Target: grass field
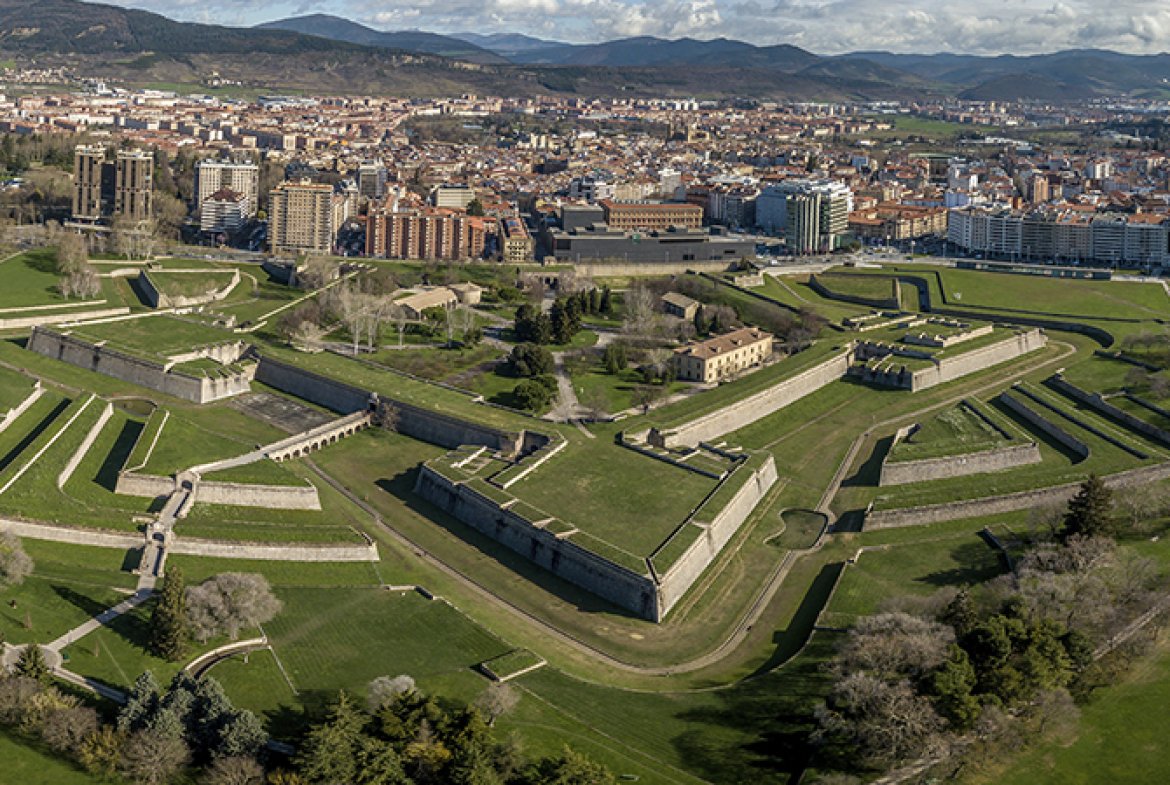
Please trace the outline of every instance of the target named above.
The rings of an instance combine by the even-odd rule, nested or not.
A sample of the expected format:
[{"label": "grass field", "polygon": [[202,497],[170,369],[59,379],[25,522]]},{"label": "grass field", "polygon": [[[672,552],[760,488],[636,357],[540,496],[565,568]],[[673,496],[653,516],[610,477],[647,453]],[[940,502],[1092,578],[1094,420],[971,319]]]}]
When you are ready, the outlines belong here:
[{"label": "grass field", "polygon": [[0,416],[17,407],[33,392],[33,380],[27,376],[5,368],[0,368]]},{"label": "grass field", "polygon": [[944,456],[965,454],[1005,446],[1009,443],[1001,434],[968,406],[962,403],[942,411],[923,422],[917,431],[901,441],[890,450],[889,460],[893,462],[919,460]]},{"label": "grass field", "polygon": [[170,297],[198,297],[222,289],[230,283],[232,276],[230,272],[185,273],[158,271],[153,271],[149,273],[150,279],[161,293]]},{"label": "grass field", "polygon": [[0,761],[3,761],[3,778],[5,782],[27,785],[92,785],[99,781],[62,758],[60,754],[44,748],[38,744],[26,739],[15,739],[6,731],[0,733]]},{"label": "grass field", "polygon": [[[0,275],[5,283],[0,289],[0,309],[13,309],[11,313],[0,314],[0,318],[9,318],[20,315],[19,309],[48,305],[80,305],[80,301],[71,301],[62,296],[58,290],[59,277],[55,268],[55,249],[40,249],[19,254],[0,263]],[[96,299],[106,299],[107,303],[97,307],[105,308],[123,306],[124,302],[118,295],[113,282],[104,278],[101,282],[102,292]],[[89,310],[95,308],[91,300]]]},{"label": "grass field", "polygon": [[816,275],[817,281],[830,291],[841,295],[869,300],[880,301],[894,299],[894,282],[890,277],[873,275],[857,274],[840,274],[830,273]]},{"label": "grass field", "polygon": [[195,347],[222,343],[239,339],[230,332],[196,322],[164,315],[158,315],[101,324],[87,324],[72,331],[75,336],[91,342],[106,341],[106,345],[133,355],[157,360],[188,351]]}]

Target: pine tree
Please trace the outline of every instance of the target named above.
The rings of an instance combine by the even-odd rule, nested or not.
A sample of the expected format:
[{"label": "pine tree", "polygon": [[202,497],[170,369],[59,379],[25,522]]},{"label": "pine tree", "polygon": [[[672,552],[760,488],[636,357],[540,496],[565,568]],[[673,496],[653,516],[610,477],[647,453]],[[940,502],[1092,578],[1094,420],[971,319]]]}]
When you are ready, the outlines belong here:
[{"label": "pine tree", "polygon": [[601,314],[608,315],[612,313],[612,294],[609,286],[605,285],[602,290],[599,306],[599,310]]},{"label": "pine tree", "polygon": [[183,655],[187,634],[186,624],[185,585],[182,570],[173,566],[166,574],[160,596],[152,614],[150,650],[157,656],[172,662],[180,659]]},{"label": "pine tree", "polygon": [[21,653],[15,667],[15,671],[17,675],[33,679],[43,684],[49,681],[51,674],[40,645],[30,644],[25,647]]},{"label": "pine tree", "polygon": [[1081,485],[1075,496],[1069,501],[1062,534],[1064,540],[1075,535],[1086,536],[1112,536],[1115,532],[1115,521],[1112,515],[1112,493],[1097,475],[1091,474]]}]

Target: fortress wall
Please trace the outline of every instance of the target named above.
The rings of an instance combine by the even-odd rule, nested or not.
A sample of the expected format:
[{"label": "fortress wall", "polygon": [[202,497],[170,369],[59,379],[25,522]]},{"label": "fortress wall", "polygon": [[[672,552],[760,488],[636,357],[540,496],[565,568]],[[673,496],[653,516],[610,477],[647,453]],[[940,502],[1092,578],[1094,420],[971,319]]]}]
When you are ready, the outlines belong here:
[{"label": "fortress wall", "polygon": [[169,307],[173,306],[168,298],[166,298],[151,279],[147,271],[143,269],[138,272],[136,283],[142,295],[151,308]]},{"label": "fortress wall", "polygon": [[291,457],[298,457],[310,451],[335,442],[371,425],[372,417],[371,413],[364,411],[350,414],[331,422],[269,445],[264,448],[266,457],[279,462]]},{"label": "fortress wall", "polygon": [[71,528],[41,523],[34,523],[4,519],[0,519],[0,531],[8,531],[19,537],[72,544],[123,549],[143,548],[145,538],[140,534],[131,534],[108,532],[91,529]]},{"label": "fortress wall", "polygon": [[675,429],[662,432],[652,429],[647,440],[657,446],[668,448],[684,445],[691,446],[740,429],[819,390],[834,381],[841,379],[847,373],[853,354],[852,347],[820,364],[782,381],[765,390],[691,421]]},{"label": "fortress wall", "polygon": [[24,329],[76,321],[104,318],[127,315],[131,313],[130,307],[118,307],[85,311],[76,311],[53,313],[45,313],[40,315],[8,318],[0,319],[0,330],[11,330]]},{"label": "fortress wall", "polygon": [[229,376],[212,378],[191,376],[167,371],[163,364],[135,357],[111,348],[94,344],[75,337],[36,327],[29,340],[28,350],[95,372],[162,392],[195,403],[205,403],[245,392],[250,388],[250,381],[254,373],[253,369]]},{"label": "fortress wall", "polygon": [[[519,452],[524,438],[523,433],[509,433],[391,399],[383,399],[383,403],[391,405],[397,412],[397,430],[405,435],[452,449],[465,444],[483,445],[510,454]],[[367,410],[376,397],[373,393],[278,360],[262,357],[256,371],[256,380],[274,388],[344,414]]]},{"label": "fortress wall", "polygon": [[1082,460],[1087,459],[1090,454],[1090,448],[1086,444],[1005,391],[999,395],[997,399],[1010,410],[1038,430],[1044,433],[1075,454]]},{"label": "fortress wall", "polygon": [[267,545],[238,542],[188,539],[178,536],[168,546],[168,552],[172,554],[239,559],[296,562],[374,562],[380,560],[376,544],[346,546],[339,545]]},{"label": "fortress wall", "polygon": [[896,485],[999,471],[1020,466],[1038,463],[1042,460],[1038,445],[1031,443],[959,455],[911,461],[893,462],[883,461],[879,486]]},{"label": "fortress wall", "polygon": [[26,398],[19,404],[5,413],[3,417],[0,417],[0,432],[4,431],[13,422],[25,413],[44,393],[44,389],[40,380],[36,379],[34,384],[34,388]]},{"label": "fortress wall", "polygon": [[321,510],[321,505],[316,487],[311,485],[301,486],[278,486],[201,480],[195,485],[195,502],[223,505],[295,510]]},{"label": "fortress wall", "polygon": [[[892,528],[987,516],[1051,505],[1066,503],[1079,489],[1079,482],[1063,485],[977,499],[893,510],[871,511],[866,514],[864,530]],[[1129,470],[1103,478],[1107,486],[1115,490],[1140,486],[1170,478],[1170,462]]]},{"label": "fortress wall", "polygon": [[1026,332],[1019,333],[1005,340],[968,352],[940,360],[935,367],[923,369],[913,373],[911,387],[915,391],[920,390],[951,381],[1014,359],[1041,348],[1047,344],[1047,338],[1041,330],[1035,328]]},{"label": "fortress wall", "polygon": [[415,490],[420,496],[461,521],[559,577],[651,621],[659,621],[664,612],[659,604],[656,586],[648,576],[640,576],[549,532],[534,525],[523,518],[461,484],[451,482],[424,464],[420,471]]},{"label": "fortress wall", "polygon": [[124,471],[119,473],[115,488],[115,494],[147,498],[156,498],[172,494],[175,490],[175,478],[141,474]]},{"label": "fortress wall", "polygon": [[1099,394],[1085,391],[1068,382],[1058,374],[1047,379],[1045,383],[1069,397],[1090,407],[1130,429],[1160,443],[1170,445],[1170,432],[1145,421],[1111,404]]},{"label": "fortress wall", "polygon": [[727,543],[736,533],[779,479],[773,458],[769,456],[767,460],[743,486],[727,505],[706,528],[706,533],[697,539],[677,561],[664,573],[658,577],[659,606],[663,617],[684,596],[686,592],[718,556]]},{"label": "fortress wall", "polygon": [[57,487],[60,491],[73,475],[78,466],[95,443],[101,432],[113,414],[113,404],[107,402],[103,412],[87,434],[81,445],[76,450],[58,476],[57,481]]}]

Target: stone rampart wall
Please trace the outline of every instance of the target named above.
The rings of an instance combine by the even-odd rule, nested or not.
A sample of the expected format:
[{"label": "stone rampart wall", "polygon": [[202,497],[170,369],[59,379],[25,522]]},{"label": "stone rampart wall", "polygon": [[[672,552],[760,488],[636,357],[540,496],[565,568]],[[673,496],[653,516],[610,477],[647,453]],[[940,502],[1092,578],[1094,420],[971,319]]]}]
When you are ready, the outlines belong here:
[{"label": "stone rampart wall", "polygon": [[98,531],[93,529],[73,528],[5,519],[0,519],[0,531],[8,531],[19,537],[72,544],[123,549],[142,548],[145,540],[142,535]]},{"label": "stone rampart wall", "polygon": [[[920,525],[1000,514],[1039,507],[1066,503],[1079,489],[1079,482],[997,496],[925,506],[891,510],[871,511],[866,514],[864,528],[868,530]],[[1170,478],[1170,462],[1130,470],[1105,477],[1104,482],[1114,490],[1140,486]]]},{"label": "stone rampart wall", "polygon": [[659,622],[664,611],[660,606],[656,586],[649,576],[638,575],[549,532],[538,527],[464,485],[451,482],[424,464],[418,478],[415,490],[420,496],[474,529],[516,552],[548,571],[646,619]]},{"label": "stone rampart wall", "polygon": [[[186,308],[224,300],[240,282],[240,273],[238,269],[233,269],[233,275],[229,282],[219,289],[210,291],[200,295],[188,296],[169,296],[162,292],[151,278],[148,270],[144,269],[138,272],[137,283],[150,306],[154,308]],[[224,271],[220,269],[209,268],[207,269],[189,269],[167,270],[165,274],[203,274]]]},{"label": "stone rampart wall", "polygon": [[923,369],[913,373],[911,389],[915,391],[925,389],[966,376],[1014,359],[1044,347],[1047,343],[1047,338],[1040,329],[1033,329],[1015,335],[1005,340],[975,350],[939,360],[935,367]]},{"label": "stone rampart wall", "polygon": [[197,377],[167,370],[163,364],[135,357],[105,346],[99,346],[72,336],[59,333],[39,327],[34,329],[27,348],[37,353],[95,372],[165,393],[195,403],[206,403],[249,391],[254,367],[240,373],[222,377]]},{"label": "stone rampart wall", "polygon": [[379,560],[376,544],[346,546],[342,545],[270,545],[225,541],[198,540],[179,537],[174,538],[168,548],[169,554],[239,559],[294,562],[373,562]]},{"label": "stone rampart wall", "polygon": [[1059,391],[1063,394],[1092,408],[1132,430],[1160,443],[1170,445],[1170,433],[1115,406],[1096,393],[1090,393],[1068,382],[1058,374],[1046,380],[1046,384]]},{"label": "stone rampart wall", "polygon": [[1053,439],[1083,460],[1088,458],[1090,454],[1090,447],[1079,439],[1069,433],[1048,418],[1034,410],[1005,391],[998,396],[998,400],[1011,411],[1023,419],[1030,425]]},{"label": "stone rampart wall", "polygon": [[883,461],[879,485],[883,486],[896,485],[999,471],[1041,462],[1042,458],[1038,445],[1032,443],[982,451],[967,454],[893,463]]},{"label": "stone rampart wall", "polygon": [[155,498],[168,496],[175,491],[175,478],[150,475],[124,471],[119,473],[116,483],[115,494],[147,498]]},{"label": "stone rampart wall", "polygon": [[[397,414],[397,430],[405,435],[452,449],[465,444],[484,445],[508,454],[520,452],[524,433],[510,433],[394,400],[383,398],[380,402],[393,406]],[[268,357],[261,357],[255,378],[266,385],[341,413],[348,414],[368,409],[376,397],[371,392]]]},{"label": "stone rampart wall", "polygon": [[201,480],[195,485],[195,502],[223,505],[295,510],[321,510],[321,505],[316,487],[311,485],[299,486],[281,486]]},{"label": "stone rampart wall", "polygon": [[[753,473],[724,509],[706,526],[706,530],[666,572],[658,576],[659,605],[663,617],[681,599],[693,584],[719,555],[726,544],[736,533],[776,483],[778,476],[773,457],[769,456],[765,463]],[[729,475],[725,482],[735,475]]]},{"label": "stone rampart wall", "polygon": [[853,355],[851,347],[819,364],[780,382],[771,387],[676,428],[662,432],[652,429],[647,439],[657,446],[668,448],[684,445],[691,446],[740,429],[785,407],[843,377],[848,369]]},{"label": "stone rampart wall", "polygon": [[574,264],[574,269],[580,275],[591,277],[630,277],[680,275],[690,271],[715,273],[729,270],[730,262],[718,261],[694,261],[674,263],[652,262],[637,263],[605,262]]},{"label": "stone rampart wall", "polygon": [[57,481],[57,487],[60,491],[73,475],[78,466],[95,443],[101,432],[113,414],[113,404],[107,402],[103,412],[87,434],[81,445],[76,450],[58,476]]},{"label": "stone rampart wall", "polygon": [[352,413],[329,423],[266,446],[264,451],[267,458],[277,461],[282,461],[290,457],[295,458],[343,438],[367,427],[371,424],[372,414],[366,411]]},{"label": "stone rampart wall", "polygon": [[128,315],[132,311],[127,307],[119,307],[82,311],[44,313],[39,315],[7,318],[0,319],[0,330],[18,330],[77,321]]}]

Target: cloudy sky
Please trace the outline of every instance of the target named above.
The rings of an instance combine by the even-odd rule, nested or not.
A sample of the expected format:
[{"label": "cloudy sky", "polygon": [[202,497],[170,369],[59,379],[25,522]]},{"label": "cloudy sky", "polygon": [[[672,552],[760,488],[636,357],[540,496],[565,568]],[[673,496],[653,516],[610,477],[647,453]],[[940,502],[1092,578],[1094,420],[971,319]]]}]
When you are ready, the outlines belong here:
[{"label": "cloudy sky", "polygon": [[1026,54],[1072,48],[1107,48],[1134,53],[1154,53],[1170,50],[1170,4],[1152,0],[779,0],[103,0],[111,3],[148,9],[179,19],[243,25],[317,12],[343,16],[380,29],[418,29],[436,32],[516,32],[563,41],[588,42],[640,35],[707,38],[724,36],[763,44],[789,43],[823,54],[862,50],[930,53],[940,51],[983,54],[1008,53]]}]

